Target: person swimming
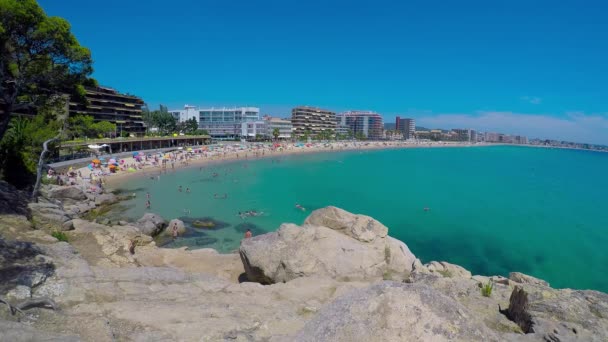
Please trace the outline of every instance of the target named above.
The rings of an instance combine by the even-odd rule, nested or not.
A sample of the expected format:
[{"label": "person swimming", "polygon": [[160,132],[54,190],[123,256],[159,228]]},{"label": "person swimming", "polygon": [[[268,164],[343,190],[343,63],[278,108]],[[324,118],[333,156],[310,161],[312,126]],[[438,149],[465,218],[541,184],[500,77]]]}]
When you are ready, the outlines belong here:
[{"label": "person swimming", "polygon": [[300,210],[305,211],[306,209],[302,206],[300,204],[296,204],[295,207],[296,208]]}]

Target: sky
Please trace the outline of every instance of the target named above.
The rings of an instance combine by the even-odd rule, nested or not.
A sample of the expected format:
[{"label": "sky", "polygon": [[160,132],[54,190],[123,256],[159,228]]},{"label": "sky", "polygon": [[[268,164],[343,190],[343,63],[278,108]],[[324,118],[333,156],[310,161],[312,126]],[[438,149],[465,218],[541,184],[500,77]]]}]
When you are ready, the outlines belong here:
[{"label": "sky", "polygon": [[154,109],[161,103],[177,110],[186,104],[202,106],[259,106],[263,114],[289,117],[292,106],[310,105],[335,110],[373,110],[383,115],[385,122],[393,122],[396,115],[415,118],[418,126],[433,128],[467,128],[581,142],[608,144],[608,1],[486,1],[376,1],[214,0],[131,1],[125,0],[39,0],[47,15],[66,17],[81,44],[91,49],[94,62],[94,77],[103,85],[140,96]]}]

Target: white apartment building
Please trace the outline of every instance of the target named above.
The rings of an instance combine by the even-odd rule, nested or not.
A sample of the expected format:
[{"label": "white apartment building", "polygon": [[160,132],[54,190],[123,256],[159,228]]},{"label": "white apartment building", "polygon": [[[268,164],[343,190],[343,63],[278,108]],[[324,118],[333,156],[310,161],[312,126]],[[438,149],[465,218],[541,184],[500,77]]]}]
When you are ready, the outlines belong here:
[{"label": "white apartment building", "polygon": [[210,137],[232,139],[244,136],[254,136],[258,133],[258,126],[262,125],[259,115],[260,110],[256,107],[244,107],[200,108],[186,105],[183,110],[173,110],[169,112],[178,120],[182,122],[194,117],[199,122],[199,128],[208,131]]}]

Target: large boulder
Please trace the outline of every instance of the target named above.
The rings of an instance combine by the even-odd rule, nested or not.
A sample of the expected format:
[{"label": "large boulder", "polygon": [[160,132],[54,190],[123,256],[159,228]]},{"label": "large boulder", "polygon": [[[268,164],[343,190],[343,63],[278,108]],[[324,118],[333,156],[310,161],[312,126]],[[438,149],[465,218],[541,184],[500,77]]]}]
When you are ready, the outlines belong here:
[{"label": "large boulder", "polygon": [[156,214],[152,213],[146,213],[140,219],[136,221],[135,225],[139,228],[142,233],[150,236],[154,236],[160,233],[167,226],[167,222],[160,216]]},{"label": "large boulder", "polygon": [[483,324],[483,317],[479,317],[453,299],[427,286],[392,282],[383,282],[364,289],[352,291],[322,308],[299,332],[293,340],[301,342],[311,341],[334,341],[338,342],[371,341],[499,341],[500,337]]},{"label": "large boulder", "polygon": [[46,192],[46,196],[51,199],[55,199],[60,201],[65,204],[76,204],[82,201],[88,199],[85,193],[79,186],[51,186]]},{"label": "large boulder", "polygon": [[117,196],[111,193],[104,193],[95,197],[95,204],[98,205],[104,205],[116,203],[119,200]]},{"label": "large boulder", "polygon": [[185,225],[184,222],[178,219],[172,219],[169,223],[165,229],[165,234],[170,235],[174,234],[173,233],[173,226],[176,225],[177,229],[178,235],[183,235],[186,231]]},{"label": "large boulder", "polygon": [[71,230],[71,226],[65,223],[71,220],[71,217],[57,205],[50,203],[44,203],[29,203],[28,208],[32,217],[32,221],[37,229],[42,229],[50,232],[55,231]]},{"label": "large boulder", "polygon": [[[239,252],[249,280],[267,284],[287,281],[304,276],[320,276],[349,281],[356,280],[373,280],[382,278],[403,279],[408,276],[416,259],[405,244],[388,236],[388,229],[379,222],[367,216],[352,214],[334,207],[327,207],[313,212],[302,227],[292,224],[282,224],[278,231],[242,240]],[[323,224],[328,226],[318,226]]]}]

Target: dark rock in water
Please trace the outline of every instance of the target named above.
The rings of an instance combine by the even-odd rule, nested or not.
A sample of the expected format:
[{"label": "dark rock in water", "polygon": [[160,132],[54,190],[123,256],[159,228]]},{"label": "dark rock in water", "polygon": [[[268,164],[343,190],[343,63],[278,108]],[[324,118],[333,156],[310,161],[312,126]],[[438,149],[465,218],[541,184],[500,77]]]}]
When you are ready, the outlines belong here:
[{"label": "dark rock in water", "polygon": [[195,244],[198,246],[207,246],[217,242],[219,240],[216,238],[205,236],[206,237],[202,237],[194,239]]},{"label": "dark rock in water", "polygon": [[210,217],[190,217],[185,216],[178,218],[188,226],[195,228],[206,229],[211,229],[216,230],[225,228],[230,226],[230,224],[222,221],[220,221]]},{"label": "dark rock in water", "polygon": [[263,234],[268,233],[260,227],[252,223],[248,222],[244,222],[235,226],[234,229],[239,232],[244,234],[247,230],[248,229],[251,231],[254,236]]},{"label": "dark rock in water", "polygon": [[34,287],[45,281],[46,278],[54,273],[55,268],[53,264],[47,261],[42,252],[37,246],[29,242],[9,241],[0,238],[0,293],[5,293],[9,290],[19,285]]}]

